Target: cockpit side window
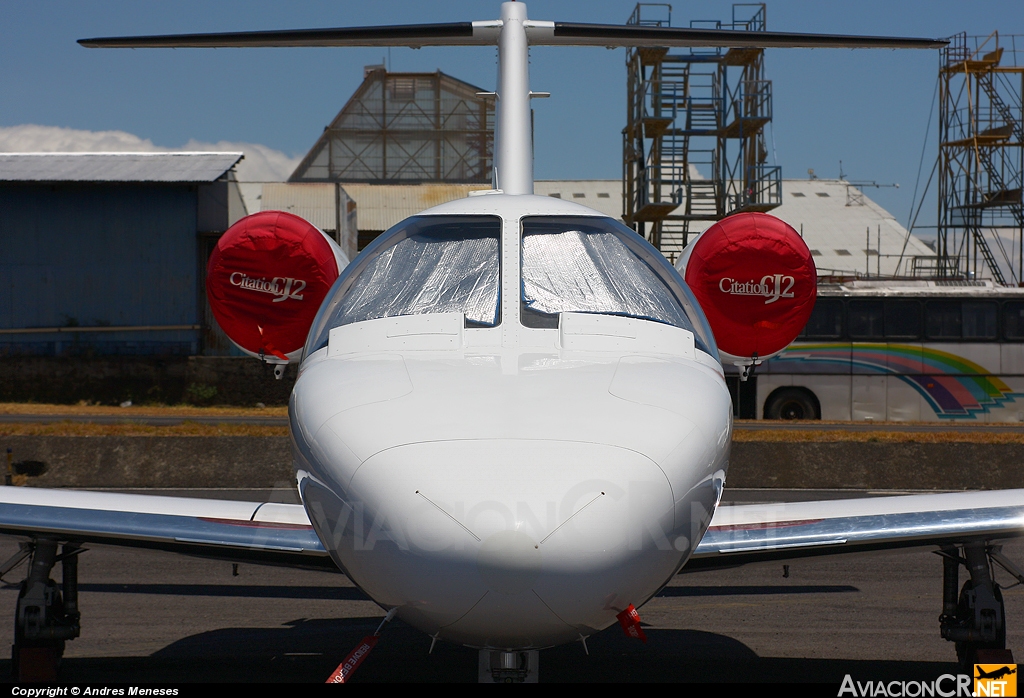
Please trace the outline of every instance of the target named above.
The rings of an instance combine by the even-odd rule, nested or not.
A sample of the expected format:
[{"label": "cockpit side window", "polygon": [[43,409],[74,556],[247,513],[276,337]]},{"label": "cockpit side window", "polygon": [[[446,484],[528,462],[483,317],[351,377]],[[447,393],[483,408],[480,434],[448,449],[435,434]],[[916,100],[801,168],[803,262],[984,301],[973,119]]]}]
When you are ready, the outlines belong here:
[{"label": "cockpit side window", "polygon": [[353,261],[334,285],[313,324],[306,350],[307,355],[327,345],[330,329],[347,324],[380,318],[407,315],[455,312],[464,312],[467,327],[494,327],[500,323],[500,242],[501,218],[493,216],[421,216],[408,219],[383,234]]},{"label": "cockpit side window", "polygon": [[689,330],[694,333],[697,347],[713,356],[717,355],[713,337],[698,304],[678,274],[657,251],[631,230],[611,219],[592,217],[527,217],[522,220],[522,275],[521,320],[524,326],[538,328],[557,328],[559,314],[563,312],[593,313],[619,315],[664,323]]}]

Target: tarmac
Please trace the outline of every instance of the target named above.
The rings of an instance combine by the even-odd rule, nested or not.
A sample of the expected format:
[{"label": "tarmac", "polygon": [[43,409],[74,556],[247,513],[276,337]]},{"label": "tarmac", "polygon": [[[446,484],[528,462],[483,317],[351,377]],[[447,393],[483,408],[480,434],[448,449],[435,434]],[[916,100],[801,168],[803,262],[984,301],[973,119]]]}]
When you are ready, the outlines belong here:
[{"label": "tarmac", "polygon": [[[640,609],[648,644],[630,640],[613,626],[586,641],[542,651],[540,678],[546,682],[815,682],[838,686],[847,673],[858,681],[930,681],[957,670],[954,646],[939,637],[937,618],[941,607],[942,566],[931,551],[903,551],[795,560],[722,571],[683,574]],[[360,639],[374,630],[384,613],[342,574],[238,565],[195,559],[151,551],[94,546],[79,561],[83,636],[69,643],[59,672],[60,683],[322,682]],[[0,436],[0,448],[12,447],[16,461],[44,463],[43,474],[26,479],[30,486],[77,487],[171,495],[296,503],[288,437],[100,436]],[[725,501],[789,501],[898,494],[909,492],[1022,486],[1024,478],[1021,444],[735,441]],[[358,682],[475,682],[477,651],[440,642],[431,654],[429,637],[400,622],[393,622],[355,677]],[[738,422],[737,429],[954,431],[950,426],[757,422]],[[1024,657],[1024,587],[1004,590],[1008,620],[1008,647]],[[0,589],[0,608],[8,608],[8,621],[0,621],[0,644],[12,642],[13,615],[20,569]],[[285,424],[284,418],[146,417],[159,426],[179,422]],[[0,421],[97,421],[94,415],[0,415]],[[1024,540],[1006,544],[1006,555],[1024,564]],[[973,425],[972,431],[1021,430],[1022,426]],[[16,543],[1,540],[0,560],[12,553]],[[0,661],[0,678],[9,670],[9,662]]]},{"label": "tarmac", "polygon": [[[745,420],[735,420],[734,430],[802,431],[807,430],[853,432],[886,431],[905,433],[1024,433],[1024,423],[1005,423],[955,422],[950,421],[929,423],[915,422],[833,422],[811,421]],[[288,427],[288,417],[245,415],[193,416],[137,415],[97,414],[86,415],[73,413],[34,414],[0,414],[0,423],[58,423],[63,422],[109,424],[140,424],[150,426],[177,426],[187,422],[212,425],[221,424]]]},{"label": "tarmac", "polygon": [[[954,646],[939,637],[937,618],[941,607],[942,564],[931,551],[812,558],[736,569],[678,575],[663,592],[640,608],[647,644],[628,638],[614,626],[588,639],[586,650],[579,642],[541,652],[540,679],[544,682],[814,682],[831,684],[826,693],[834,696],[846,673],[858,681],[930,681],[957,670]],[[340,574],[240,565],[236,577],[230,564],[155,552],[95,546],[80,557],[81,637],[68,643],[58,682],[69,684],[231,682],[323,682],[360,639],[374,631],[384,612]],[[355,675],[355,682],[476,682],[477,651],[442,642],[430,653],[430,638],[397,620],[388,626],[376,648]],[[726,497],[734,501],[791,501],[795,498],[870,496],[871,492],[729,490]],[[1004,590],[1009,629],[1008,644],[1018,658],[1024,654],[1024,587]],[[288,493],[280,490],[166,491],[169,495],[281,498]],[[0,622],[0,644],[11,642],[16,585],[0,586],[0,609],[7,609],[7,619]],[[1003,550],[1012,560],[1024,561],[1024,541],[1014,541]],[[0,558],[13,551],[13,543],[2,541]],[[0,677],[5,676],[10,662],[0,660]],[[21,569],[8,576],[17,581]]]}]

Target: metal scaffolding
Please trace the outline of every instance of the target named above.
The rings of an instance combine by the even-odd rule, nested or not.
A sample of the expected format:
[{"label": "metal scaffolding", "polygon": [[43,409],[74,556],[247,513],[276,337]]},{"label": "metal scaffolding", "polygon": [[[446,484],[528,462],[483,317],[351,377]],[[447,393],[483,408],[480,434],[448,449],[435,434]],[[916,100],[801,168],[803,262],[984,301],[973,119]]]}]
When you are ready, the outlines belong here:
[{"label": "metal scaffolding", "polygon": [[1022,174],[1024,170],[1024,122],[1021,103],[1024,92],[1024,36],[1000,36],[996,32],[986,37],[955,36],[940,57],[940,124],[938,220],[936,276],[947,278],[972,278],[988,272],[997,283],[1017,286],[1024,278],[1024,207],[1022,203]]},{"label": "metal scaffolding", "polygon": [[[772,117],[771,81],[764,78],[763,48],[695,48],[672,54],[665,48],[631,48],[627,53],[627,124],[623,132],[624,220],[674,261],[688,242],[692,221],[714,221],[739,211],[767,211],[781,205],[781,169],[768,164],[763,130]],[[732,23],[693,21],[689,26],[765,31],[765,4],[733,4]],[[642,26],[671,26],[671,5],[639,3],[627,23]]]},{"label": "metal scaffolding", "polygon": [[491,181],[494,119],[494,102],[481,96],[482,89],[442,73],[389,73],[380,65],[366,68],[363,82],[289,178],[290,182],[362,182],[407,184],[433,182],[486,183]]}]

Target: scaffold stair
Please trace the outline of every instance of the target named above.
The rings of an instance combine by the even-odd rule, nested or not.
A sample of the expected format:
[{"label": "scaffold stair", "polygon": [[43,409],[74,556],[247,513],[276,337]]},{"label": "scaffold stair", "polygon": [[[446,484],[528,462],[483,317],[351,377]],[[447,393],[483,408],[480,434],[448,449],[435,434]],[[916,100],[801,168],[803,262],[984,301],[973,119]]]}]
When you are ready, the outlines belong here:
[{"label": "scaffold stair", "polygon": [[982,231],[978,228],[974,227],[971,231],[978,250],[981,254],[993,277],[1000,285],[1006,285],[1006,280],[986,240]]},{"label": "scaffold stair", "polygon": [[992,106],[1000,115],[1005,125],[1011,128],[1014,136],[1016,136],[1018,142],[1024,142],[1024,125],[1018,120],[1014,118],[1013,112],[1000,95],[994,84],[994,73],[990,72],[979,80],[979,85],[985,92]]}]

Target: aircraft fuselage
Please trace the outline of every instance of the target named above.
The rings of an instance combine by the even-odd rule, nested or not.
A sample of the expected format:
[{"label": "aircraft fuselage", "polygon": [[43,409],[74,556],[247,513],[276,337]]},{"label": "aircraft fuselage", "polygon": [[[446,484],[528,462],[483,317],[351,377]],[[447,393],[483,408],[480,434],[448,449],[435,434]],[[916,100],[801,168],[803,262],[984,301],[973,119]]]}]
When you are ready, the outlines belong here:
[{"label": "aircraft fuselage", "polygon": [[373,599],[416,627],[439,638],[478,647],[510,649],[541,648],[585,637],[610,625],[629,604],[640,606],[676,574],[706,529],[723,488],[731,434],[731,402],[720,365],[692,331],[653,320],[596,312],[561,312],[557,327],[530,327],[522,322],[522,218],[599,216],[594,211],[549,197],[489,195],[457,201],[424,212],[423,216],[494,215],[501,219],[499,319],[492,327],[471,326],[463,312],[424,312],[352,322],[331,329],[328,345],[308,351],[292,396],[290,414],[300,492],[311,521],[339,567]]}]

